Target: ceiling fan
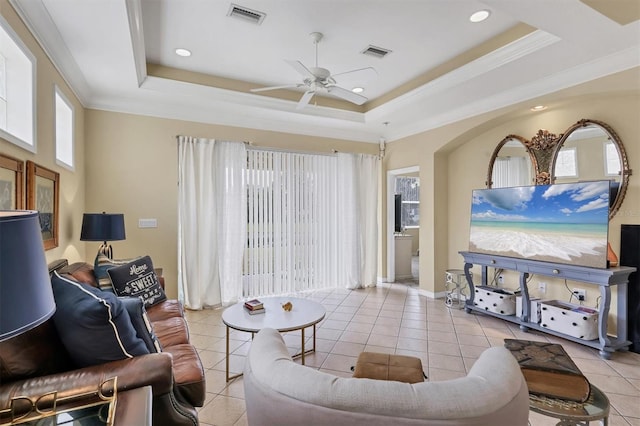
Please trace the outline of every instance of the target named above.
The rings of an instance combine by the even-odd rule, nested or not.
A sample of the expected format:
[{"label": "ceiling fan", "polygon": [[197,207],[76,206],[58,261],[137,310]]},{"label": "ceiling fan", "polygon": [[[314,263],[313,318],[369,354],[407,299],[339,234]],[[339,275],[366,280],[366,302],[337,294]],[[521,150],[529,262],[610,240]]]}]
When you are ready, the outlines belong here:
[{"label": "ceiling fan", "polygon": [[314,32],[310,34],[315,46],[315,67],[307,67],[299,61],[286,60],[286,62],[302,75],[303,79],[302,83],[291,84],[251,89],[252,92],[258,92],[281,89],[294,88],[306,88],[306,90],[297,104],[296,109],[301,109],[308,105],[314,95],[319,92],[324,91],[330,94],[358,105],[361,105],[368,100],[365,96],[358,94],[337,85],[336,77],[343,77],[348,74],[350,79],[356,78],[360,81],[365,81],[377,76],[375,69],[371,67],[353,70],[332,75],[329,69],[318,67],[318,43],[323,39],[323,34],[318,32]]}]

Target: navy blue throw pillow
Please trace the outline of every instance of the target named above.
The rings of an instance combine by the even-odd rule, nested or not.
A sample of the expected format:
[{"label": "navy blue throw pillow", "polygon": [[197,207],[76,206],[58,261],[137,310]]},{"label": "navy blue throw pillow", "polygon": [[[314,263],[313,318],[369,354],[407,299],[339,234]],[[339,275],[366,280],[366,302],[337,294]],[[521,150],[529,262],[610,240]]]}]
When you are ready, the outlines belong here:
[{"label": "navy blue throw pillow", "polygon": [[67,278],[61,277],[56,271],[51,280],[56,306],[56,311],[53,317],[54,323],[64,346],[77,366],[82,367],[133,357],[150,353],[146,346],[144,341],[137,336],[128,313],[115,294],[103,291]]},{"label": "navy blue throw pillow", "polygon": [[154,332],[153,327],[149,319],[144,306],[144,302],[141,297],[118,297],[129,314],[134,328],[136,330],[137,336],[143,340],[148,350],[152,353],[162,352],[160,343]]}]

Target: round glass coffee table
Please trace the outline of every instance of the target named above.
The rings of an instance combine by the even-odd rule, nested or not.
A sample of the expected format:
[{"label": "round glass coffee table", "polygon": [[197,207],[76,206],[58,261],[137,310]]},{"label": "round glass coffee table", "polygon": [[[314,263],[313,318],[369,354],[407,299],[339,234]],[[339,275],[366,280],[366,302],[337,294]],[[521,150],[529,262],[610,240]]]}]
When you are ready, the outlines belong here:
[{"label": "round glass coffee table", "polygon": [[[224,309],[222,316],[222,321],[227,326],[226,335],[226,380],[229,381],[243,374],[229,375],[229,349],[230,329],[246,332],[250,332],[252,336],[263,328],[272,328],[280,332],[285,332],[301,330],[301,353],[294,355],[294,358],[299,356],[303,365],[305,364],[305,354],[315,352],[316,346],[316,325],[325,317],[326,311],[321,304],[307,299],[287,297],[264,297],[259,299],[264,303],[265,313],[251,315],[244,307],[244,301]],[[305,351],[305,329],[313,325],[313,348]],[[292,306],[291,311],[285,311],[281,306],[287,302],[291,302]]]},{"label": "round glass coffee table", "polygon": [[610,408],[610,404],[606,395],[591,383],[591,389],[589,399],[583,403],[580,403],[530,395],[530,410],[544,415],[559,419],[557,426],[574,426],[587,425],[592,421],[601,420],[604,426],[608,426],[608,419]]}]

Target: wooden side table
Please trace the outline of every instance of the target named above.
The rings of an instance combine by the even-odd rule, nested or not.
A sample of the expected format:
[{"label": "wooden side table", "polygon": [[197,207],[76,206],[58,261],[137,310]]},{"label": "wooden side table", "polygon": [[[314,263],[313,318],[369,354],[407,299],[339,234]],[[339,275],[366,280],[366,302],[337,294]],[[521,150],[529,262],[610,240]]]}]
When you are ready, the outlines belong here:
[{"label": "wooden side table", "polygon": [[145,387],[137,388],[118,393],[116,409],[114,419],[114,426],[126,426],[130,425],[145,426],[152,426],[152,389],[150,385]]},{"label": "wooden side table", "polygon": [[608,419],[610,408],[610,404],[606,395],[592,384],[590,386],[591,390],[590,395],[587,401],[583,403],[535,396],[530,394],[530,410],[547,416],[559,419],[557,426],[578,426],[589,425],[591,421],[602,420],[603,426],[608,426]]}]

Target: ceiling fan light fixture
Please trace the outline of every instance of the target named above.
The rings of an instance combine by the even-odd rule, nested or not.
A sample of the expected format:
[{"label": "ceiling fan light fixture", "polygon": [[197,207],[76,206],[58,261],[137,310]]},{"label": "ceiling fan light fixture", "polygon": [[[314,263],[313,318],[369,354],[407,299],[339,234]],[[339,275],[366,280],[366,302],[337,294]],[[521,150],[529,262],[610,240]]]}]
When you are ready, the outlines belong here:
[{"label": "ceiling fan light fixture", "polygon": [[[358,89],[354,90],[345,88],[339,86],[339,81],[348,74],[350,79],[358,79],[364,83],[363,79],[370,78],[377,76],[376,71],[371,67],[356,69],[332,75],[329,70],[318,66],[318,45],[323,37],[322,33],[314,32],[310,34],[315,47],[316,58],[314,67],[307,67],[301,61],[287,60],[285,61],[298,72],[302,77],[302,83],[291,84],[282,86],[274,86],[249,89],[253,92],[259,92],[283,88],[294,87],[298,88],[305,87],[306,91],[296,106],[297,110],[303,109],[310,102],[312,97],[318,92],[325,93],[358,105],[362,105],[369,100],[364,96],[357,93]],[[361,86],[360,91],[365,90]],[[359,80],[351,80],[355,82]]]},{"label": "ceiling fan light fixture", "polygon": [[474,23],[478,23],[483,21],[487,19],[490,15],[492,13],[488,10],[485,9],[477,11],[470,16],[469,20]]},{"label": "ceiling fan light fixture", "polygon": [[353,89],[352,87],[352,92],[355,93],[360,93],[364,92],[364,88],[362,87],[354,87]]},{"label": "ceiling fan light fixture", "polygon": [[177,48],[176,47],[175,52],[178,56],[184,57],[188,57],[192,54],[190,50],[183,48]]}]

